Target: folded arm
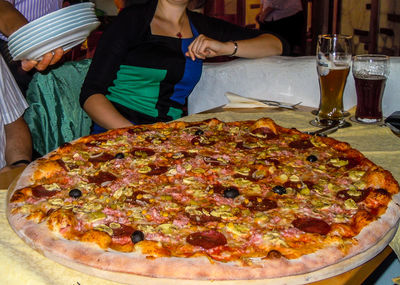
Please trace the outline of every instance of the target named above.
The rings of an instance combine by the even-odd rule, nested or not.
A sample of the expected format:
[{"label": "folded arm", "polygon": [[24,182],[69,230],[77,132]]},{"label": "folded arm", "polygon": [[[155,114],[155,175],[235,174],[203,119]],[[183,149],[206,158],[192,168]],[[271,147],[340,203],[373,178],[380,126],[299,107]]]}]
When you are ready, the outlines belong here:
[{"label": "folded arm", "polygon": [[200,35],[189,45],[187,54],[185,55],[191,57],[194,61],[195,57],[203,59],[211,57],[219,56],[232,55],[236,49],[235,56],[246,58],[259,58],[268,56],[281,55],[283,50],[282,42],[276,37],[270,34],[262,34],[254,38],[235,41],[237,45],[237,49],[232,41],[222,42],[209,38],[204,35]]}]

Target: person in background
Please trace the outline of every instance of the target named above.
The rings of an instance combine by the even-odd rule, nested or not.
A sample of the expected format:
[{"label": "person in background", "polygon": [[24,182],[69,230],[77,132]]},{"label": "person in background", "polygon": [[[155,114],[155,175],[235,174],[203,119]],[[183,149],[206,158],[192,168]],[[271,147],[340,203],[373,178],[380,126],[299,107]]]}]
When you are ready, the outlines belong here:
[{"label": "person in background", "polygon": [[31,136],[27,125],[22,116],[28,105],[25,100],[6,64],[2,56],[0,54],[0,78],[2,79],[0,82],[0,173],[5,172],[15,167],[26,165],[30,163],[32,154],[32,145]]},{"label": "person in background", "polygon": [[7,46],[7,37],[27,23],[47,14],[62,8],[63,0],[19,0],[15,1],[11,0],[0,0],[0,51],[7,63],[7,64],[24,95],[35,71],[36,70],[43,71],[50,65],[57,63],[62,57],[64,53],[62,48],[57,49],[44,55],[41,61],[28,60],[18,61],[13,61]]},{"label": "person in background", "polygon": [[226,55],[250,58],[258,58],[286,53],[286,47],[278,37],[260,31],[247,29],[221,20],[188,10],[189,0],[150,0],[143,4],[132,5],[123,9],[101,37],[88,72],[81,90],[80,104],[94,121],[93,133],[98,133],[110,129],[125,127],[134,124],[148,124],[160,121],[170,121],[186,115],[187,98],[199,80],[202,72],[202,61],[207,58]]},{"label": "person in background", "polygon": [[257,14],[256,19],[260,26],[260,30],[274,33],[281,36],[288,41],[291,47],[291,55],[301,55],[303,30],[305,26],[305,18],[301,0],[261,0],[261,11]]}]

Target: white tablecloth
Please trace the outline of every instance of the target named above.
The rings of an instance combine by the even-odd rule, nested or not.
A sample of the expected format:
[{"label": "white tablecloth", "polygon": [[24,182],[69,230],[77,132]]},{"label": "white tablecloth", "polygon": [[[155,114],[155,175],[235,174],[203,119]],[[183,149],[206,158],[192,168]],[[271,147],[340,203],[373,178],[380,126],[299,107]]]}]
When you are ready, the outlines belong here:
[{"label": "white tablecloth", "polygon": [[[303,105],[317,108],[319,104],[319,90],[318,77],[316,69],[315,56],[305,57],[272,57],[260,59],[237,59],[229,62],[219,63],[204,63],[202,77],[189,98],[189,113],[193,114],[217,107],[228,103],[225,93],[229,91],[247,97],[261,99],[270,99],[290,103],[295,103],[302,101]],[[400,110],[400,57],[391,57],[390,73],[383,98],[382,106],[384,116],[389,116],[392,112]],[[354,80],[350,72],[343,96],[344,107],[346,110],[356,105],[356,97]]]}]

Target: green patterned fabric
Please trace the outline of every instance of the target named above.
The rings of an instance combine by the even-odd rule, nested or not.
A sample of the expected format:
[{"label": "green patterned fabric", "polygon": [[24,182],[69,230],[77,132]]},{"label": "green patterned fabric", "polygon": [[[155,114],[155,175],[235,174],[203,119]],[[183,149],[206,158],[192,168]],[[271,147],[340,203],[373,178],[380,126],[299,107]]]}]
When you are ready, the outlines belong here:
[{"label": "green patterned fabric", "polygon": [[30,129],[32,136],[34,149],[42,155],[46,154],[64,143],[89,134],[92,122],[90,118],[80,106],[79,101],[80,90],[92,59],[86,59],[81,61],[68,62],[57,68],[51,70],[47,73],[41,73],[37,72],[30,83],[27,93],[27,101],[30,107],[26,111],[24,117]]}]

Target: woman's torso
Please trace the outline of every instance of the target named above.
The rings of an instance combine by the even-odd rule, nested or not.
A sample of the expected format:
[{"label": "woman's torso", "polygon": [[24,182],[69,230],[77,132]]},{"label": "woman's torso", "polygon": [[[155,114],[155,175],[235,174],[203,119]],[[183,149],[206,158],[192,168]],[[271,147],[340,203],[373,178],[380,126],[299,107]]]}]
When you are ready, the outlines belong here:
[{"label": "woman's torso", "polygon": [[108,88],[108,93],[106,96],[125,117],[135,123],[150,123],[160,121],[168,121],[182,117],[185,114],[186,100],[189,95],[200,78],[202,69],[202,61],[198,59],[194,61],[184,55],[188,46],[198,34],[195,28],[191,25],[193,36],[192,38],[182,39],[158,35],[154,35],[149,32],[141,42],[130,47],[126,55],[122,61],[112,86]]}]

